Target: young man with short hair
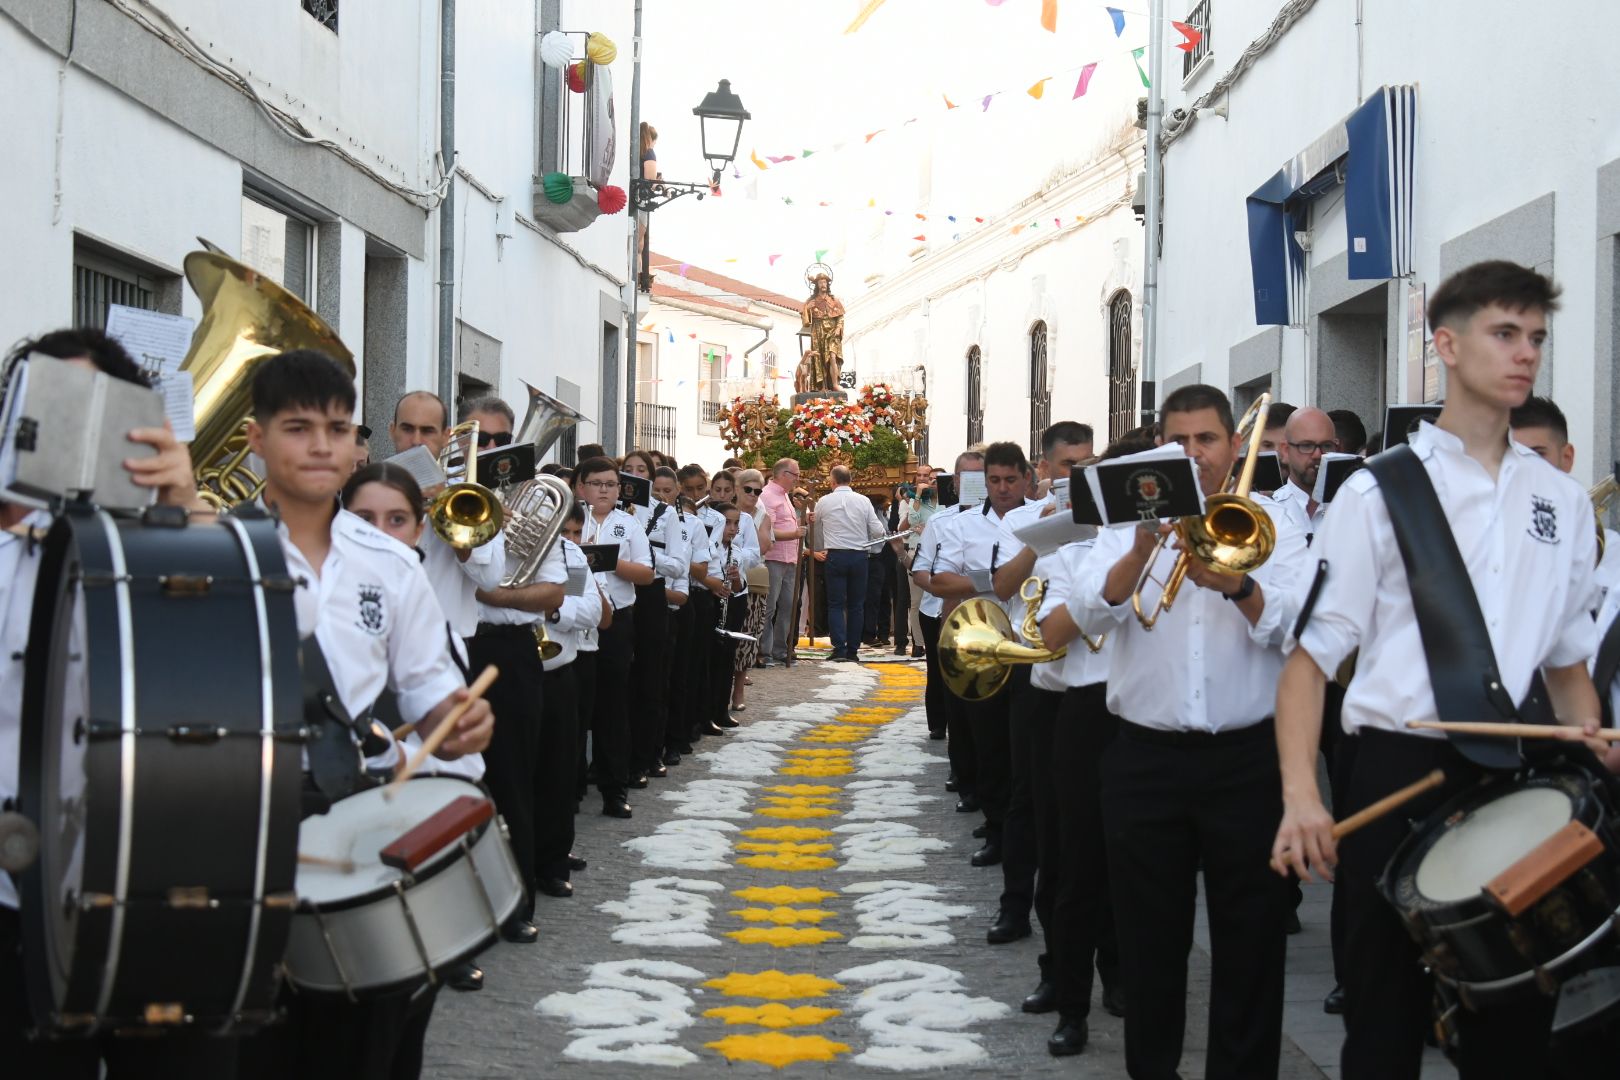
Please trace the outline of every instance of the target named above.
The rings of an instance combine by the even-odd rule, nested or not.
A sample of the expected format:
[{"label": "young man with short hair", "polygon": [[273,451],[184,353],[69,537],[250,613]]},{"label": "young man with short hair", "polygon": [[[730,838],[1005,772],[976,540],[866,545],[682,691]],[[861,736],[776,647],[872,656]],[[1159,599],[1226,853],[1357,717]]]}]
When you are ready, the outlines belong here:
[{"label": "young man with short hair", "polygon": [[[958,792],[957,812],[974,813],[981,808],[976,792],[977,767],[972,732],[958,698],[944,685],[939,666],[937,648],[944,617],[945,599],[933,589],[932,577],[940,552],[963,512],[978,507],[958,502],[954,507],[940,508],[929,517],[921,535],[911,571],[911,580],[926,595],[919,606],[919,620],[925,646],[925,706],[931,738],[946,738],[951,770],[946,789]],[[983,454],[965,450],[954,462],[957,483],[965,472],[983,472]]]},{"label": "young man with short hair", "polygon": [[[1566,474],[1572,473],[1576,457],[1575,446],[1569,441],[1567,420],[1558,405],[1549,398],[1532,395],[1510,414],[1511,437]],[[1604,534],[1601,559],[1596,569],[1594,580],[1597,590],[1597,600],[1601,604],[1620,579],[1620,532],[1603,525],[1600,517],[1599,522]]]},{"label": "young man with short hair", "polygon": [[[1592,607],[1595,536],[1586,494],[1575,482],[1509,438],[1510,414],[1532,391],[1558,289],[1547,277],[1516,264],[1498,261],[1471,265],[1444,281],[1430,297],[1428,317],[1436,351],[1447,369],[1448,397],[1438,420],[1345,481],[1333,503],[1315,557],[1320,560],[1315,603],[1303,615],[1277,690],[1277,750],[1283,774],[1284,814],[1272,850],[1273,867],[1281,874],[1337,876],[1347,909],[1345,1026],[1340,1070],[1347,1080],[1416,1078],[1433,994],[1419,951],[1399,913],[1380,896],[1377,883],[1413,820],[1421,821],[1450,797],[1520,759],[1508,741],[1453,742],[1442,732],[1410,730],[1407,724],[1440,716],[1427,652],[1440,640],[1487,637],[1496,668],[1461,678],[1444,707],[1477,692],[1480,703],[1462,702],[1471,719],[1515,715],[1539,670],[1558,721],[1598,730],[1600,706],[1585,664],[1595,645]],[[1550,1063],[1565,1075],[1596,1075],[1613,1069],[1614,1057],[1589,1056],[1580,1037],[1549,1050],[1548,1035],[1557,997],[1534,994],[1505,1005],[1455,1012],[1460,1041],[1455,1061],[1462,1079],[1546,1075]],[[1337,842],[1315,780],[1326,674],[1359,648],[1357,674],[1344,695],[1342,729],[1357,748],[1338,816],[1346,816],[1440,768],[1446,783]],[[1398,512],[1430,538],[1448,529],[1457,540],[1454,555],[1431,567],[1425,587],[1450,596],[1472,588],[1477,604],[1418,605],[1394,530]]]}]

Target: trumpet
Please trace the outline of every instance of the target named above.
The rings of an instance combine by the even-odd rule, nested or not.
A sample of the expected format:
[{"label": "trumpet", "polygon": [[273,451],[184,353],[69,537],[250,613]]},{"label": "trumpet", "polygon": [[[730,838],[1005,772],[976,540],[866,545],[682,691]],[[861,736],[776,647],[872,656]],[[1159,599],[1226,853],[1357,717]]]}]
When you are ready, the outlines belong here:
[{"label": "trumpet", "polygon": [[[448,432],[445,446],[438,463],[448,478],[459,476],[434,498],[429,508],[429,519],[435,532],[453,548],[460,550],[476,548],[492,540],[502,527],[504,514],[499,498],[494,492],[476,482],[476,465],[479,422],[469,421],[455,426]],[[458,448],[461,454],[459,471],[452,472]]]},{"label": "trumpet", "polygon": [[[1161,536],[1145,566],[1132,597],[1133,610],[1144,630],[1151,630],[1162,615],[1169,612],[1194,559],[1219,574],[1242,575],[1262,566],[1275,548],[1275,527],[1266,512],[1249,497],[1271,395],[1263,392],[1243,416],[1236,429],[1239,437],[1249,436],[1249,444],[1242,471],[1234,487],[1205,499],[1205,514],[1179,519],[1172,533]],[[1144,609],[1143,594],[1150,581],[1156,581],[1151,572],[1171,534],[1178,539],[1181,551],[1151,610]]]},{"label": "trumpet", "polygon": [[1616,474],[1611,473],[1589,489],[1588,494],[1593,503],[1596,521],[1596,536],[1597,540],[1596,561],[1601,564],[1606,551],[1606,532],[1603,519],[1609,505],[1620,493],[1620,483],[1617,483]]}]

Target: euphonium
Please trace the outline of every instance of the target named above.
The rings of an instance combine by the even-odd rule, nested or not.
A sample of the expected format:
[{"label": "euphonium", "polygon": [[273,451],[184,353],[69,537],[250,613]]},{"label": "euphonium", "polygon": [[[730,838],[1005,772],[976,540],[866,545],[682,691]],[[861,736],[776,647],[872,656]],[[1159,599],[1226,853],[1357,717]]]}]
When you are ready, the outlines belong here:
[{"label": "euphonium", "polygon": [[[1136,615],[1143,628],[1150,631],[1160,616],[1170,610],[1194,558],[1214,572],[1237,576],[1254,571],[1268,559],[1275,546],[1275,527],[1267,513],[1249,495],[1271,398],[1264,392],[1245,413],[1236,430],[1239,437],[1249,434],[1250,440],[1242,472],[1234,488],[1206,498],[1204,515],[1184,518],[1177,522],[1172,533],[1161,537],[1142,572],[1131,601]],[[1144,611],[1141,595],[1152,577],[1152,570],[1170,535],[1177,536],[1182,550],[1151,611]]]},{"label": "euphonium", "polygon": [[[500,493],[506,528],[506,552],[509,563],[516,560],[515,568],[500,582],[502,588],[517,588],[532,584],[546,555],[555,544],[567,519],[573,496],[570,487],[558,477],[542,474]],[[550,639],[542,620],[535,624],[535,635],[541,660],[551,660],[561,652],[563,646]]]},{"label": "euphonium", "polygon": [[[449,481],[429,506],[429,519],[436,533],[454,549],[463,550],[479,547],[493,539],[503,526],[504,514],[499,498],[489,489],[476,482],[477,443],[479,426],[478,421],[468,421],[450,429],[438,463]],[[461,454],[459,470],[455,455],[459,447]]]},{"label": "euphonium", "polygon": [[203,305],[203,314],[180,369],[192,374],[196,433],[190,447],[202,498],[220,509],[255,498],[263,488],[263,480],[247,469],[248,449],[245,430],[251,406],[251,381],[260,361],[288,350],[310,348],[327,354],[353,377],[353,357],[333,330],[291,292],[204,241],[207,250],[192,252],[184,260],[185,277]]},{"label": "euphonium", "polygon": [[1603,517],[1609,505],[1620,492],[1620,487],[1615,474],[1611,473],[1589,489],[1588,495],[1593,502],[1596,520],[1597,560],[1600,564],[1606,552],[1606,531],[1604,526]]},{"label": "euphonium", "polygon": [[987,600],[975,598],[964,601],[945,619],[939,639],[939,668],[947,687],[959,697],[969,701],[986,700],[999,691],[1011,676],[1011,665],[1048,662],[1063,656],[1064,652],[1026,646],[1020,643],[1008,617],[1001,607]]}]

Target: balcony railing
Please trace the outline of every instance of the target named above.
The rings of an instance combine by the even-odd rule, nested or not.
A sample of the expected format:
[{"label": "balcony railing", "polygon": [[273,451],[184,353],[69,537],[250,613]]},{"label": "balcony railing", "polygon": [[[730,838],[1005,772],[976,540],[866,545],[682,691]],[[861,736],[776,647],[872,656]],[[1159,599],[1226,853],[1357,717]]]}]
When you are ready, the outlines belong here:
[{"label": "balcony railing", "polygon": [[636,402],[636,425],[634,445],[638,449],[653,450],[672,455],[676,452],[676,409],[672,406],[663,406],[641,402]]}]

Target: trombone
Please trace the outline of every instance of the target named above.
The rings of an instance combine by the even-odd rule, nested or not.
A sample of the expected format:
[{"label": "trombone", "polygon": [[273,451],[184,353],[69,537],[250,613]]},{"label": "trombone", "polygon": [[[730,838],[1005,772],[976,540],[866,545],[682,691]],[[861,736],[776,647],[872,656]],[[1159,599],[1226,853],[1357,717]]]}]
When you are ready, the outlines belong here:
[{"label": "trombone", "polygon": [[[1144,630],[1152,630],[1159,618],[1170,611],[1194,558],[1213,571],[1236,576],[1255,570],[1267,560],[1275,547],[1275,526],[1264,510],[1249,497],[1271,395],[1263,392],[1238,422],[1237,436],[1250,438],[1242,472],[1234,487],[1205,499],[1205,514],[1179,519],[1172,532],[1161,536],[1145,566],[1132,597],[1133,610]],[[1181,551],[1151,610],[1144,609],[1143,593],[1150,581],[1157,581],[1151,573],[1171,534],[1178,539]]]},{"label": "trombone", "polygon": [[[452,428],[447,434],[447,440],[438,463],[448,478],[458,475],[433,500],[429,508],[429,519],[435,532],[453,549],[464,550],[478,547],[492,540],[502,527],[504,515],[500,500],[494,492],[476,482],[479,422],[468,421]],[[459,472],[452,473],[452,465],[460,464]],[[454,457],[459,448],[461,455],[459,461]]]}]

